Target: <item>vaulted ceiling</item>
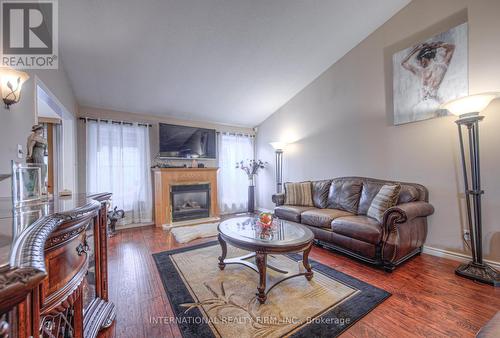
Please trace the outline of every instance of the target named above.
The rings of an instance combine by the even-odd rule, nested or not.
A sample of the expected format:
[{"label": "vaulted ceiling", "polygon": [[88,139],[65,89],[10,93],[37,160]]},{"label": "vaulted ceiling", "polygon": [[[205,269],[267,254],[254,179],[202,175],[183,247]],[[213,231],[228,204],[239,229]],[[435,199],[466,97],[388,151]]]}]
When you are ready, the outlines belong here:
[{"label": "vaulted ceiling", "polygon": [[279,108],[330,66],[408,3],[409,0],[144,0],[59,0],[60,47],[62,60],[79,103],[85,106],[176,117],[177,118],[249,126],[257,125]]}]

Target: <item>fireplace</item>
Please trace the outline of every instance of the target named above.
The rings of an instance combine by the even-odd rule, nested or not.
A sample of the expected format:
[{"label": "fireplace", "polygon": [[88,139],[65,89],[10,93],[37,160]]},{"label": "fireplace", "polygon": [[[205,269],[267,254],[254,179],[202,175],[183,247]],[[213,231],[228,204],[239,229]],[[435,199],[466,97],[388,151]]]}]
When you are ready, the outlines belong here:
[{"label": "fireplace", "polygon": [[172,222],[184,221],[210,217],[210,184],[183,184],[181,185],[175,185],[171,186],[171,198]]}]

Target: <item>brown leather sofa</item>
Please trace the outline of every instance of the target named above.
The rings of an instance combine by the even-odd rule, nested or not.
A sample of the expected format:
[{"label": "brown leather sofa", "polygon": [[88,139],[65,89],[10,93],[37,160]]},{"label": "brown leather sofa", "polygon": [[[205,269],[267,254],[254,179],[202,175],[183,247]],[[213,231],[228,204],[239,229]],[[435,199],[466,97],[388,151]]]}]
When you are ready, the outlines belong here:
[{"label": "brown leather sofa", "polygon": [[[343,177],[330,180],[312,181],[312,195],[314,207],[290,205],[285,205],[285,193],[273,195],[272,199],[276,206],[274,212],[276,217],[305,224],[314,232],[317,244],[345,253],[367,262],[381,266],[387,271],[391,271],[398,265],[415,255],[421,252],[427,233],[427,216],[433,214],[434,210],[433,206],[428,203],[428,190],[420,184],[389,181],[360,177]],[[373,199],[383,185],[396,183],[402,185],[397,205],[387,210],[384,214],[382,223],[366,215]]]}]

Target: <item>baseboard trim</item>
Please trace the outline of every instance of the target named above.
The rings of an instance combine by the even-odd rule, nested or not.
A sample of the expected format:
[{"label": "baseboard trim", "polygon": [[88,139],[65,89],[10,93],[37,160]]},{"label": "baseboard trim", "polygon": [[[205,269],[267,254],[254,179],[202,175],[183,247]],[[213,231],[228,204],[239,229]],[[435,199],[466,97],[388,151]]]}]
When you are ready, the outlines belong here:
[{"label": "baseboard trim", "polygon": [[[447,258],[453,260],[462,262],[466,262],[471,260],[471,257],[465,254],[446,250],[432,247],[428,246],[424,246],[423,249],[423,253],[439,257]],[[493,267],[497,269],[500,269],[500,262],[493,261],[491,260],[486,260],[485,258],[484,262],[487,263]]]}]

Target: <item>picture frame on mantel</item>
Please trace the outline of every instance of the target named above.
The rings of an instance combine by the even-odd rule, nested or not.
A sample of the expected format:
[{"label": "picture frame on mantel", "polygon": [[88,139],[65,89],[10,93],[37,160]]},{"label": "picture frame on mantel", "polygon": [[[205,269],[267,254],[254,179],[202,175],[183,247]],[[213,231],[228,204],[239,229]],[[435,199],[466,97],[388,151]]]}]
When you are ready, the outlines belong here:
[{"label": "picture frame on mantel", "polygon": [[42,197],[41,168],[39,165],[32,164],[18,163],[12,160],[12,197],[15,205],[21,203],[40,199]]},{"label": "picture frame on mantel", "polygon": [[468,24],[465,22],[404,49],[394,53],[392,57],[394,125],[399,125],[448,115],[448,111],[439,108],[441,104],[451,100],[468,94]]}]

